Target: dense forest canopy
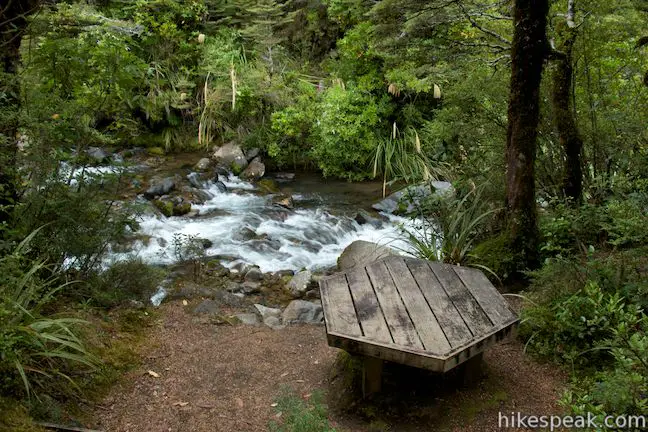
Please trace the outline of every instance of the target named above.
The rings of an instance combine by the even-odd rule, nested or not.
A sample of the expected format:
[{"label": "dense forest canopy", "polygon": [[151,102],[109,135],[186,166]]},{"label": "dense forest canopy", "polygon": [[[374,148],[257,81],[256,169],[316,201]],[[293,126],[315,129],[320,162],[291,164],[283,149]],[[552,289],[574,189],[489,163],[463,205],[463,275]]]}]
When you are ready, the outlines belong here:
[{"label": "dense forest canopy", "polygon": [[[403,235],[421,257],[482,268],[506,287],[524,288],[529,302],[521,334],[534,354],[574,367],[574,384],[562,400],[570,412],[646,413],[648,325],[643,309],[648,303],[646,252],[648,213],[648,7],[640,0],[375,0],[90,0],[86,1],[4,0],[0,6],[0,298],[0,388],[3,397],[26,401],[35,391],[63,400],[75,397],[69,382],[83,384],[87,377],[75,376],[75,367],[94,368],[101,353],[84,342],[76,311],[82,303],[106,311],[155,286],[159,271],[138,260],[105,269],[103,257],[136,230],[142,203],[130,198],[146,188],[125,174],[79,179],[73,176],[97,165],[97,148],[128,156],[139,153],[171,160],[179,153],[212,154],[216,148],[232,143],[262,155],[269,171],[315,172],[351,182],[380,179],[383,193],[440,179],[452,182],[457,195],[452,202],[431,199],[409,215],[416,221],[433,219],[443,232],[426,239],[404,230]],[[630,397],[614,396],[611,388],[622,388]]]}]

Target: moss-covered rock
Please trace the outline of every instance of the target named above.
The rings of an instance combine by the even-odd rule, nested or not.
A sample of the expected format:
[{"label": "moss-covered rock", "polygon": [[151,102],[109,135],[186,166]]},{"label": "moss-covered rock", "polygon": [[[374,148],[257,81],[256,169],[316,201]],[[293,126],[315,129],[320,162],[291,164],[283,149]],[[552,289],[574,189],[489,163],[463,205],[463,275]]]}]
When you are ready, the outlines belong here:
[{"label": "moss-covered rock", "polygon": [[165,152],[163,148],[161,147],[148,147],[147,149],[147,153],[152,156],[164,156],[165,154]]},{"label": "moss-covered rock", "polygon": [[160,200],[153,200],[153,204],[164,216],[169,217],[173,215],[174,213],[174,207],[172,202]]},{"label": "moss-covered rock", "polygon": [[276,181],[275,181],[271,179],[260,179],[256,184],[258,188],[264,192],[269,193],[279,193],[280,189]]},{"label": "moss-covered rock", "polygon": [[173,206],[172,212],[174,216],[181,216],[187,214],[191,211],[191,205],[189,202],[183,201],[183,202],[177,205]]}]

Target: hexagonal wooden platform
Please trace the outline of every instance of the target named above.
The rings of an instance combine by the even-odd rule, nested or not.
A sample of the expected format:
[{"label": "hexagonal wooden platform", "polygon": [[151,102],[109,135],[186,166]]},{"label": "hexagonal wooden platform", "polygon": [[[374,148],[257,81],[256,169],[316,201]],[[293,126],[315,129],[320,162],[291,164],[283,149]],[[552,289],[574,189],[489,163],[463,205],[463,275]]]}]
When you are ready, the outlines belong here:
[{"label": "hexagonal wooden platform", "polygon": [[484,351],[488,346],[512,334],[520,321],[504,298],[480,270],[405,257],[393,256],[363,266],[359,266],[320,280],[320,288],[329,345],[355,353],[439,372],[447,371]]}]

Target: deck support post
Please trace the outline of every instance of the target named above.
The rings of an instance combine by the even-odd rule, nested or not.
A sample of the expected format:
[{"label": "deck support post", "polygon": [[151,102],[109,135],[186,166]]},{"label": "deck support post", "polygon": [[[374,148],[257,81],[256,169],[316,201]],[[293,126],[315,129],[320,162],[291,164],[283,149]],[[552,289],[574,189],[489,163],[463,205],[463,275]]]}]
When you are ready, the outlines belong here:
[{"label": "deck support post", "polygon": [[363,362],[363,368],[362,385],[363,397],[365,397],[380,392],[382,383],[383,360],[375,357],[365,356]]},{"label": "deck support post", "polygon": [[463,366],[463,385],[469,386],[479,381],[483,374],[483,352],[480,353],[472,357],[465,362]]}]

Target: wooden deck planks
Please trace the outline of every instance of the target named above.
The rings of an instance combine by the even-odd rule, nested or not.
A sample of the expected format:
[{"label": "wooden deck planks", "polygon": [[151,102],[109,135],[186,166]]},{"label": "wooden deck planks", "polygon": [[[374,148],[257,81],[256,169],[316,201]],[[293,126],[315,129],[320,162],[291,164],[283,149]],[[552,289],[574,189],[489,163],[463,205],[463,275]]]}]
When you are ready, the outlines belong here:
[{"label": "wooden deck planks", "polygon": [[369,339],[381,342],[393,342],[391,335],[370,280],[364,267],[355,267],[347,272],[346,275],[349,285],[350,291],[354,301],[357,316],[360,322],[363,335]]},{"label": "wooden deck planks", "polygon": [[435,316],[426,301],[417,283],[402,257],[393,257],[385,260],[385,264],[391,274],[392,278],[417,332],[426,350],[430,352],[441,353],[449,351],[451,346]]},{"label": "wooden deck planks", "polygon": [[363,335],[358,321],[346,278],[344,274],[339,274],[322,281],[322,304],[326,319],[327,329],[339,333],[346,334],[353,337],[358,337]]},{"label": "wooden deck planks", "polygon": [[494,325],[502,325],[516,319],[515,315],[504,301],[502,303],[499,293],[484,274],[480,271],[476,269],[465,267],[455,267],[454,270],[475,298]]},{"label": "wooden deck planks", "polygon": [[405,306],[402,301],[390,274],[383,260],[368,265],[366,269],[376,294],[392,337],[394,343],[416,349],[422,350],[423,346],[416,331]]},{"label": "wooden deck planks", "polygon": [[419,286],[429,306],[433,312],[437,321],[443,330],[446,337],[450,344],[453,348],[464,345],[471,339],[472,335],[454,304],[450,300],[440,283],[430,268],[425,261],[410,259],[404,259]]},{"label": "wooden deck planks", "polygon": [[444,288],[449,298],[458,310],[469,329],[475,337],[485,334],[492,329],[493,324],[477,302],[470,291],[466,287],[450,265],[442,264],[438,264],[430,267]]}]

